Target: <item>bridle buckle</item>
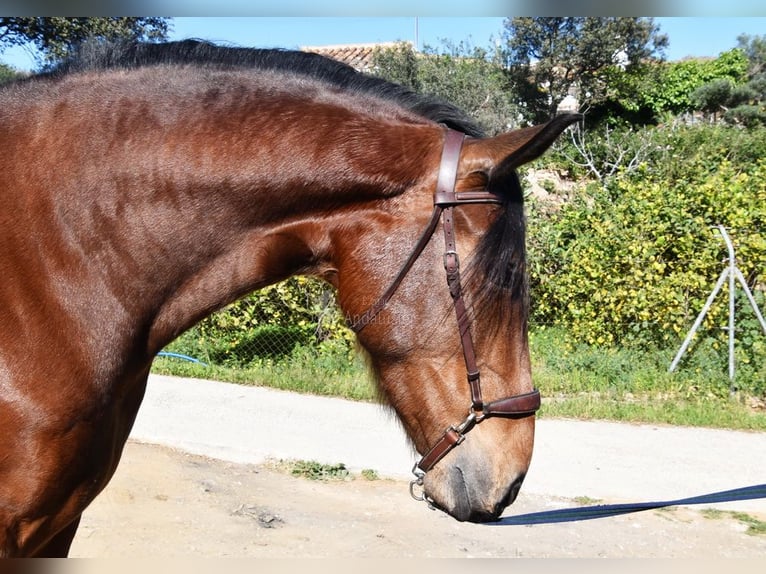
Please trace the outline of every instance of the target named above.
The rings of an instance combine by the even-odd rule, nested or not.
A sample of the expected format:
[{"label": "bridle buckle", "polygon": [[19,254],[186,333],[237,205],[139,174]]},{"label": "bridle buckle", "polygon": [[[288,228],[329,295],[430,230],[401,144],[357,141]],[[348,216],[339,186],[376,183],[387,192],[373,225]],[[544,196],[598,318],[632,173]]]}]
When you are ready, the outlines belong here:
[{"label": "bridle buckle", "polygon": [[447,271],[453,271],[459,269],[460,265],[458,253],[454,250],[449,250],[444,252],[443,259],[444,266]]}]

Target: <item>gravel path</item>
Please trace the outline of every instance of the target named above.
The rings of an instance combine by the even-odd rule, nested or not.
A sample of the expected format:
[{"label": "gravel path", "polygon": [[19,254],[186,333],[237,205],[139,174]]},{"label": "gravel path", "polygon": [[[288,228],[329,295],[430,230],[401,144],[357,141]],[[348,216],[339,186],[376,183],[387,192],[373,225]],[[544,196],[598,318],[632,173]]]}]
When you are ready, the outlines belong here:
[{"label": "gravel path", "polygon": [[[766,535],[749,535],[747,523],[729,511],[736,509],[766,521],[764,500],[716,505],[722,512],[711,513],[706,507],[681,507],[584,522],[524,527],[461,523],[410,499],[406,482],[415,457],[395,419],[381,406],[198,380],[152,376],[144,403],[117,473],[106,489],[86,511],[70,554],[75,557],[188,557],[192,556],[369,558],[546,557],[642,557],[716,559],[729,557],[762,559],[766,554]],[[654,426],[544,419],[539,421],[533,465],[518,500],[505,513],[509,515],[575,506],[577,497],[586,497],[607,503],[677,498],[766,482],[766,434]],[[276,458],[311,459],[330,464],[344,462],[351,470],[374,469],[384,478],[372,481],[361,479],[320,482],[297,478],[273,468],[267,461]]]}]

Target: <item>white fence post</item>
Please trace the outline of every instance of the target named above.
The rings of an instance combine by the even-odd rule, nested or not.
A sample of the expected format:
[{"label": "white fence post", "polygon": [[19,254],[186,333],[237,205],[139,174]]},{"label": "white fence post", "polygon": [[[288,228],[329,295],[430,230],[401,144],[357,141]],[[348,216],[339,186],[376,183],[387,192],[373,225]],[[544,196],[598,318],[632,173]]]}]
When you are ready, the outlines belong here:
[{"label": "white fence post", "polygon": [[737,279],[742,286],[748,299],[765,334],[766,334],[766,321],[760,311],[741,271],[737,268],[734,248],[726,229],[721,225],[716,225],[728,249],[728,264],[720,276],[714,288],[672,362],[669,368],[669,372],[673,372],[683,356],[716,297],[727,279],[729,283],[729,311],[728,334],[730,393],[734,393],[735,363],[734,353],[735,335],[735,289]]}]

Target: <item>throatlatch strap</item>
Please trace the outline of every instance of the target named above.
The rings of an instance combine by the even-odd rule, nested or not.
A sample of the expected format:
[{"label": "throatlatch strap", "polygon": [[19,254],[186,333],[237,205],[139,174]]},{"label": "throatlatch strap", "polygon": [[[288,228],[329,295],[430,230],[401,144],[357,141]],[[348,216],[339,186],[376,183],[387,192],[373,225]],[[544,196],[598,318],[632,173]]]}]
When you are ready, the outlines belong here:
[{"label": "throatlatch strap", "polygon": [[442,209],[441,207],[435,205],[430,221],[419,238],[413,250],[395,278],[388,288],[375,303],[362,314],[349,323],[349,328],[357,334],[378,315],[390,300],[413,265],[428,244],[438,224]]}]

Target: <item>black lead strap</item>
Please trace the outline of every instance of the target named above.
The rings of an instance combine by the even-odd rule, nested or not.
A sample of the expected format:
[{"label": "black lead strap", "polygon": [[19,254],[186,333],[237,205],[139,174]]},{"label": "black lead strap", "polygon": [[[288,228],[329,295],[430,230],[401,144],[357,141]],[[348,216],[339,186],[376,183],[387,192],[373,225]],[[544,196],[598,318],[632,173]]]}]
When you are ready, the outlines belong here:
[{"label": "black lead strap", "polygon": [[589,520],[610,517],[643,511],[668,507],[719,503],[766,498],[766,484],[751,486],[675,500],[652,502],[599,505],[545,511],[504,517],[495,522],[487,524],[491,526],[512,525],[538,525]]}]

